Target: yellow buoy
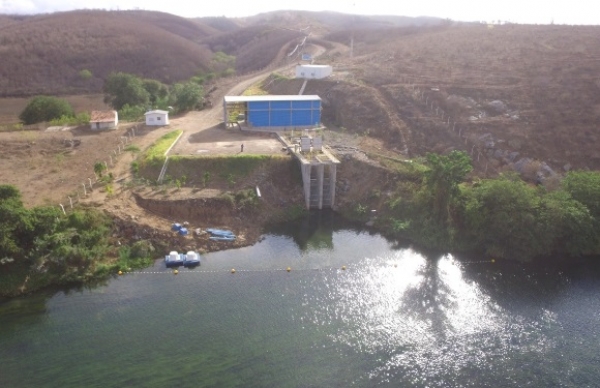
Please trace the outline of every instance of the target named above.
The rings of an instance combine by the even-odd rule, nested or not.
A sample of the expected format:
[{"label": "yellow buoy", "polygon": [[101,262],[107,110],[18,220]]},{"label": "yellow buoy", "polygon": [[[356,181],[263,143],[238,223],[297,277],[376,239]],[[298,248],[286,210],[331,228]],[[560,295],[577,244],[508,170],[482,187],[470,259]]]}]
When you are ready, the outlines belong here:
[{"label": "yellow buoy", "polygon": [[287,272],[289,272],[291,271],[291,267],[287,267],[286,271],[287,269]]},{"label": "yellow buoy", "polygon": [[231,271],[232,274],[236,272],[235,268],[232,268]]},{"label": "yellow buoy", "polygon": [[122,275],[123,274],[122,271],[119,270],[118,273],[118,275]]},{"label": "yellow buoy", "polygon": [[492,259],[491,262],[494,263],[495,263],[495,259]]},{"label": "yellow buoy", "polygon": [[177,269],[176,269],[172,272],[176,275],[179,273]]},{"label": "yellow buoy", "polygon": [[342,270],[346,270],[346,266],[345,265],[341,267]]}]

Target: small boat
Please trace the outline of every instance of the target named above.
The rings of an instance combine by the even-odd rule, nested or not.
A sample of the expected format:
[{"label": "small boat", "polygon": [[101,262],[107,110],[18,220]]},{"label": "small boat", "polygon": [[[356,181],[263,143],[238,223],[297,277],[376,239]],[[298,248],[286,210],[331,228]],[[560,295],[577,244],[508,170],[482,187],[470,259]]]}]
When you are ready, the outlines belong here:
[{"label": "small boat", "polygon": [[220,236],[217,235],[209,237],[210,240],[215,241],[233,241],[237,238],[236,237],[235,235],[226,235]]},{"label": "small boat", "polygon": [[165,263],[167,267],[179,266],[184,264],[184,255],[180,254],[176,251],[172,251],[167,255],[165,257]]},{"label": "small boat", "polygon": [[228,230],[223,230],[210,228],[205,230],[210,234],[214,236],[225,237],[231,237],[231,236],[235,237],[234,233],[233,232]]},{"label": "small boat", "polygon": [[193,251],[189,251],[184,255],[184,259],[183,264],[186,267],[193,267],[201,264],[201,258],[199,253]]}]

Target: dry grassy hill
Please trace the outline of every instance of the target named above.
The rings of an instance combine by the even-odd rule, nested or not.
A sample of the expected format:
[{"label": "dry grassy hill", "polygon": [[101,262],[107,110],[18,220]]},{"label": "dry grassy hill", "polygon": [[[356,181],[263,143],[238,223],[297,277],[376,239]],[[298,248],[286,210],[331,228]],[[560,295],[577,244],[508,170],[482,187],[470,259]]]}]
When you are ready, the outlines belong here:
[{"label": "dry grassy hill", "polygon": [[[212,28],[203,28],[197,23],[176,16],[154,12],[133,11],[129,12],[95,11],[74,11],[29,17],[18,20],[5,18],[0,29],[0,51],[2,55],[2,65],[0,69],[0,93],[4,96],[20,96],[44,93],[51,94],[61,94],[99,91],[107,74],[113,71],[122,71],[170,82],[186,79],[203,70],[208,70],[212,54],[209,49],[195,43],[213,32]],[[79,71],[89,69],[93,75],[92,79],[80,80]]]},{"label": "dry grassy hill", "polygon": [[542,26],[508,25],[490,27],[483,25],[463,26],[434,29],[420,34],[389,36],[374,44],[366,33],[355,48],[362,62],[362,79],[379,90],[409,125],[414,143],[419,153],[428,150],[439,150],[464,143],[455,133],[444,131],[444,120],[456,121],[468,143],[486,154],[491,154],[490,163],[497,167],[515,162],[523,155],[546,162],[558,170],[570,165],[580,168],[600,168],[600,152],[598,148],[600,117],[600,47],[597,43],[600,27]]},{"label": "dry grassy hill", "polygon": [[[600,169],[600,48],[597,44],[600,27],[510,25],[494,26],[476,24],[446,25],[431,27],[376,30],[360,29],[335,32],[323,38],[347,44],[354,33],[354,57],[324,55],[322,62],[334,65],[334,79],[326,81],[310,81],[304,93],[318,93],[324,100],[324,117],[330,124],[344,127],[353,132],[372,135],[385,140],[388,147],[414,157],[433,151],[444,152],[455,148],[470,152],[479,171],[493,173],[515,169],[532,178],[540,171],[546,176],[573,168]],[[274,93],[287,89],[281,80],[269,86]]]},{"label": "dry grassy hill", "polygon": [[222,32],[230,32],[236,30],[240,27],[240,23],[238,19],[227,18],[223,16],[221,17],[204,17],[191,19],[203,26],[207,26],[217,31]]}]

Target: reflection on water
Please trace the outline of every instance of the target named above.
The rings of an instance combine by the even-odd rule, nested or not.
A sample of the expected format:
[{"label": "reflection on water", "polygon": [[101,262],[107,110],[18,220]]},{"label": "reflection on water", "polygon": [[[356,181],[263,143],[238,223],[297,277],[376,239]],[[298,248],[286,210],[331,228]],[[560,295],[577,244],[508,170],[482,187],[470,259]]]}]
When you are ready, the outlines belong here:
[{"label": "reflection on water", "polygon": [[[398,249],[395,244],[345,223],[334,215],[274,227],[259,244],[252,247],[209,254],[199,269],[183,270],[175,277],[158,261],[153,269],[113,279],[107,286],[66,294],[22,298],[0,305],[0,386],[87,386],[91,378],[101,386],[195,387],[199,386],[356,387],[380,386],[433,387],[595,386],[600,379],[599,363],[600,345],[600,267],[589,264],[571,271],[541,270],[518,264],[460,260],[451,255],[424,255],[408,247]],[[234,276],[228,272],[233,266],[239,270]]]}]

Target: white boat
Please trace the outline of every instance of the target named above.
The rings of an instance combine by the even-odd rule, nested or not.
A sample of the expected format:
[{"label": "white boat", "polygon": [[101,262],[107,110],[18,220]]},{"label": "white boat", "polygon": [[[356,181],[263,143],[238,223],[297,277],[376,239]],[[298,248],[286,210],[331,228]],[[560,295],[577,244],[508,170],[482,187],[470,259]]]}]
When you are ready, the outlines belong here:
[{"label": "white boat", "polygon": [[165,263],[167,267],[176,266],[178,266],[184,264],[184,255],[180,254],[176,251],[172,251],[167,255],[165,257]]},{"label": "white boat", "polygon": [[186,267],[191,267],[196,266],[201,264],[201,257],[199,253],[193,251],[189,251],[184,255],[183,264]]}]

